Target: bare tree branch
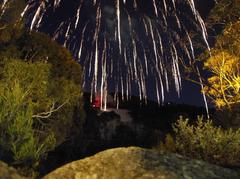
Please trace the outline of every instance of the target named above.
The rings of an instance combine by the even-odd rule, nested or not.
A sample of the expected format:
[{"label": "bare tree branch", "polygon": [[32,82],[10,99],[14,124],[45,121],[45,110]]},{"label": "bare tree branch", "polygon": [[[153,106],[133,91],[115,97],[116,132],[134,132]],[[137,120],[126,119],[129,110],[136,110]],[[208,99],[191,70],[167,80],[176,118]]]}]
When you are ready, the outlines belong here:
[{"label": "bare tree branch", "polygon": [[52,106],[49,111],[40,113],[32,116],[34,118],[38,118],[45,119],[49,118],[52,114],[52,113],[56,112],[69,102],[66,101],[65,102],[61,104],[61,105],[56,108],[55,107],[55,103],[52,104]]}]

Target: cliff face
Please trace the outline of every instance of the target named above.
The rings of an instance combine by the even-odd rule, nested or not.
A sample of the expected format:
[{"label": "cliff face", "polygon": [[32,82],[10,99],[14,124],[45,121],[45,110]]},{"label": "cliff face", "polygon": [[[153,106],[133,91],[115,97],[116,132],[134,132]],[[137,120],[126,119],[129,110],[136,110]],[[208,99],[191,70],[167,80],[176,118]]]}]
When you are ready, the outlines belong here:
[{"label": "cliff face", "polygon": [[175,179],[187,178],[202,179],[213,179],[219,178],[228,179],[236,179],[240,177],[235,171],[228,169],[224,168],[201,161],[197,160],[190,160],[179,155],[173,154],[163,154],[153,150],[144,149],[135,147],[130,147],[128,148],[119,148],[107,150],[99,153],[94,156],[70,163],[61,167],[44,177],[44,179],[57,179],[61,178],[70,179],[85,179],[83,178],[94,179],[102,178],[105,179],[124,179],[141,178],[156,179],[160,178]]}]

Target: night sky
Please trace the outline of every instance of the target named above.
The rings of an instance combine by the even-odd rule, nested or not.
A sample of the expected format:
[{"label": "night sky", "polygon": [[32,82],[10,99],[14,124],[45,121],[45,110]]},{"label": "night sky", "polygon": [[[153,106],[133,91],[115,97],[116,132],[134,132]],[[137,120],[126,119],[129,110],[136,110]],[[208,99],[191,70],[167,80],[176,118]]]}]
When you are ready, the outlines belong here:
[{"label": "night sky", "polygon": [[[121,27],[120,27],[122,47],[126,49],[126,54],[128,54],[128,59],[133,59],[133,55],[127,49],[135,49],[131,45],[131,36],[135,36],[136,49],[137,53],[140,58],[137,62],[137,67],[134,67],[133,60],[125,64],[123,62],[121,50],[118,43],[116,43],[117,35],[115,12],[112,7],[115,7],[115,1],[103,0],[96,2],[101,2],[101,13],[103,20],[104,27],[100,25],[97,39],[95,38],[97,18],[95,14],[98,12],[97,5],[96,8],[91,5],[92,1],[84,1],[80,17],[79,24],[73,24],[79,19],[76,19],[76,13],[79,6],[79,1],[73,0],[62,0],[62,3],[56,8],[50,8],[53,4],[47,3],[40,11],[44,16],[39,16],[41,23],[35,23],[33,29],[49,34],[53,38],[68,48],[77,60],[79,53],[79,47],[83,46],[81,53],[80,63],[88,70],[95,67],[92,61],[86,59],[94,59],[96,52],[89,53],[90,49],[93,52],[97,45],[98,51],[98,58],[104,55],[104,39],[106,38],[109,45],[106,51],[111,51],[107,56],[111,59],[115,59],[112,63],[114,70],[112,73],[111,81],[107,83],[110,90],[115,90],[121,79],[117,76],[119,73],[123,74],[123,78],[127,78],[127,75],[132,68],[128,68],[128,64],[140,71],[147,71],[145,66],[141,67],[144,62],[143,58],[144,54],[143,50],[146,51],[147,56],[149,63],[149,70],[154,72],[146,78],[146,82],[148,98],[156,101],[156,90],[152,87],[155,84],[156,72],[150,67],[155,65],[154,60],[149,60],[154,58],[153,52],[154,46],[160,47],[159,40],[153,45],[149,40],[145,32],[141,27],[142,23],[140,17],[146,15],[152,19],[153,24],[147,23],[149,30],[151,25],[160,29],[159,31],[164,48],[163,59],[163,67],[168,66],[169,55],[172,45],[168,45],[168,41],[175,43],[179,38],[184,38],[186,35],[184,31],[178,29],[174,18],[170,15],[166,15],[169,28],[165,31],[163,23],[164,19],[161,15],[155,21],[154,6],[146,0],[138,4],[137,10],[134,9],[133,1],[127,0],[124,6],[127,10],[121,8],[120,11],[122,16]],[[182,90],[180,99],[174,89],[165,95],[165,102],[183,103],[192,105],[203,106],[204,102],[201,94],[199,86],[183,80]],[[182,21],[188,32],[192,29],[197,31],[193,21],[188,20],[189,16],[193,16],[185,4],[180,1],[176,1],[178,8],[177,15]],[[204,20],[214,4],[214,0],[197,0],[194,4]],[[90,70],[88,75],[85,76],[85,90],[89,91],[95,85],[91,85],[91,81],[102,80],[99,76],[95,76],[96,74]],[[38,7],[42,4],[40,2],[31,4],[31,8],[27,13],[27,25],[31,28],[32,23]],[[133,30],[129,32],[127,21],[128,14],[132,18]],[[187,57],[182,50],[182,46],[176,43],[176,47],[179,54],[183,54],[181,58]],[[136,84],[132,84],[132,95],[138,94],[138,88]],[[157,1],[157,5],[164,9],[163,1]],[[174,79],[169,79],[170,86],[174,86]],[[173,9],[173,5],[167,4],[172,7],[167,7],[169,12]],[[111,71],[109,63],[108,62],[107,71]],[[137,77],[142,76],[140,72],[136,74]],[[84,41],[80,42],[83,36],[84,32]],[[98,63],[103,65],[103,59]],[[156,33],[154,30],[153,34],[156,39]],[[101,67],[98,73],[102,74]],[[171,74],[171,71],[166,70],[167,73]],[[178,35],[176,38],[176,32]],[[148,33],[150,34],[150,29]]]},{"label": "night sky", "polygon": [[[203,95],[198,92],[201,90],[200,86],[191,82],[185,80],[184,83],[182,91],[182,94],[180,98],[173,97],[173,96],[169,95],[168,99],[173,102],[187,104],[199,106],[204,106],[204,101],[202,96]],[[196,6],[201,15],[204,19],[206,19],[210,11],[214,6],[214,0],[197,0],[196,2]],[[210,104],[209,104],[210,106],[212,105]],[[211,43],[210,41],[209,43]]]}]

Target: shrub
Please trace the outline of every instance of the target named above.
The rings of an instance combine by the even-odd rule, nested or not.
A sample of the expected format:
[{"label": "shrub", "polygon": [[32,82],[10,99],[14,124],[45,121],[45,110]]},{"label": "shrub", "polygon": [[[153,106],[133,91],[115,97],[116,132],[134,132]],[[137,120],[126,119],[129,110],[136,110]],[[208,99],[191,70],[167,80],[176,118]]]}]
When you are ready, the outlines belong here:
[{"label": "shrub", "polygon": [[[81,88],[71,80],[68,80],[62,77],[58,78],[51,76],[51,67],[49,64],[41,62],[24,62],[20,60],[5,60],[1,68],[0,77],[0,147],[12,155],[13,163],[21,167],[30,167],[37,166],[38,162],[52,149],[67,139],[74,128],[74,113],[76,109],[81,110],[80,105],[82,93],[81,92]],[[4,156],[0,156],[1,160]]]},{"label": "shrub", "polygon": [[5,2],[7,7],[1,16],[0,21],[0,160],[6,160],[4,162],[17,164],[25,174],[32,174],[31,167],[35,168],[41,159],[47,155],[48,151],[59,145],[77,133],[82,132],[81,129],[84,117],[82,93],[82,76],[81,67],[73,58],[69,51],[52,40],[47,35],[36,32],[30,31],[24,28],[24,20],[19,20],[20,14],[25,6],[25,0],[15,0]]},{"label": "shrub", "polygon": [[196,125],[189,124],[188,119],[183,120],[182,116],[173,126],[175,135],[175,139],[173,143],[173,137],[169,136],[167,137],[165,143],[160,144],[160,149],[169,152],[176,152],[185,156],[192,158],[201,159],[213,163],[221,165],[230,166],[239,166],[240,162],[240,129],[234,131],[231,129],[225,130],[219,127],[214,126],[211,120],[208,120],[204,122],[202,117],[198,117]]}]

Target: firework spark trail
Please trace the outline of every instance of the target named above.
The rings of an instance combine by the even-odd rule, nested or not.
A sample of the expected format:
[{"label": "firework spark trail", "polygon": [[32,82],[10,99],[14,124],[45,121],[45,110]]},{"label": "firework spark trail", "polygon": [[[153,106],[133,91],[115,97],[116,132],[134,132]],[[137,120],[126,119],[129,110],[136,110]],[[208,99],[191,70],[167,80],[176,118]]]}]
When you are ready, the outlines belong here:
[{"label": "firework spark trail", "polygon": [[157,80],[156,78],[155,84],[156,83],[155,87],[156,85],[156,92],[158,104],[161,104],[160,98],[159,87],[158,88],[159,84],[158,85],[159,82]]},{"label": "firework spark trail", "polygon": [[61,0],[54,0],[54,9],[56,9],[60,4]]},{"label": "firework spark trail", "polygon": [[[109,2],[101,0],[80,0],[75,8],[74,6],[72,15],[66,15],[66,19],[54,22],[55,29],[50,34],[54,39],[60,42],[70,49],[83,67],[83,75],[85,79],[91,79],[90,85],[84,81],[84,87],[90,86],[92,93],[98,93],[100,89],[102,108],[106,105],[106,91],[110,91],[111,86],[115,84],[115,96],[117,101],[119,101],[117,92],[121,92],[122,100],[125,94],[127,100],[135,89],[134,84],[141,99],[146,100],[148,93],[149,79],[154,82],[158,102],[163,103],[165,96],[165,90],[168,92],[171,86],[171,79],[173,79],[176,93],[180,96],[181,84],[181,76],[180,72],[179,61],[188,57],[190,62],[195,57],[193,43],[189,34],[191,29],[186,27],[184,18],[188,18],[194,24],[194,28],[201,31],[202,38],[209,48],[207,41],[207,32],[203,21],[196,8],[193,0],[184,0],[180,1],[176,0],[150,0],[151,10],[141,9],[143,1],[136,1],[116,0]],[[42,1],[32,0],[27,5],[22,14],[30,23],[28,25],[31,30],[37,30],[42,31],[42,26],[53,23],[48,21],[48,17],[57,14],[58,10],[63,7],[67,0]],[[188,8],[190,14],[185,14],[185,10],[181,9],[182,4]],[[3,9],[8,0],[5,0],[1,8]],[[187,43],[180,43],[181,39],[185,39]]]},{"label": "firework spark trail", "polygon": [[94,91],[95,95],[97,93],[97,89],[98,77],[98,61],[99,63],[98,56],[99,56],[98,49],[98,42],[96,39],[96,41],[95,48],[96,46],[95,53],[95,58],[94,69],[95,67],[94,73],[94,77],[93,81]]},{"label": "firework spark trail", "polygon": [[[188,32],[186,32],[187,39],[190,45],[192,57],[194,60],[195,56],[194,49],[192,41]],[[191,59],[191,58],[190,57],[190,59]]]},{"label": "firework spark trail", "polygon": [[36,25],[35,25],[37,30],[38,29],[39,29],[43,19],[44,15],[46,11],[46,9],[43,9],[43,13],[41,13],[41,16],[40,14],[39,19]]},{"label": "firework spark trail", "polygon": [[164,74],[166,86],[166,91],[169,92],[169,83],[168,80],[169,82],[168,78],[168,74],[166,70],[165,70]]},{"label": "firework spark trail", "polygon": [[117,26],[118,30],[118,36],[119,50],[119,51],[121,55],[121,50],[122,52],[121,47],[121,32],[120,25],[121,21],[120,12],[120,0],[116,0],[116,12],[118,24]]},{"label": "firework spark trail", "polygon": [[156,2],[157,1],[153,0],[153,4],[156,16],[158,16],[158,12]]},{"label": "firework spark trail", "polygon": [[149,72],[148,71],[148,63],[146,54],[145,49],[143,49],[144,59],[145,66],[146,74],[147,76]]},{"label": "firework spark trail", "polygon": [[198,12],[196,10],[194,0],[187,0],[191,7],[191,9],[196,17],[198,17]]},{"label": "firework spark trail", "polygon": [[136,11],[137,8],[137,4],[136,0],[133,0],[133,4],[135,5],[133,5]]},{"label": "firework spark trail", "polygon": [[205,105],[205,107],[207,114],[208,119],[210,119],[209,110],[207,101],[206,96],[204,89],[204,87],[201,75],[198,66],[197,69],[196,67],[199,79],[201,85],[202,93]]},{"label": "firework spark trail", "polygon": [[78,59],[82,60],[81,59],[82,49],[83,43],[83,39],[84,35],[87,25],[87,23],[83,29],[82,33],[81,38],[80,46],[78,54]]},{"label": "firework spark trail", "polygon": [[102,102],[104,101],[105,103],[102,103],[101,104],[101,109],[102,109],[106,110],[107,108],[107,103],[106,105],[107,99],[107,73],[106,68],[107,70],[106,63],[106,39],[104,42],[104,47],[102,59],[102,74],[101,89],[100,91],[101,95],[100,94],[101,100]]},{"label": "firework spark trail", "polygon": [[29,4],[28,3],[21,14],[21,17],[23,17],[28,9],[29,8]]},{"label": "firework spark trail", "polygon": [[163,48],[162,39],[160,34],[158,30],[157,32],[158,40],[160,47],[161,57],[163,54]]},{"label": "firework spark trail", "polygon": [[69,39],[69,35],[71,24],[71,22],[70,22],[67,28],[67,30],[65,34],[65,40],[63,45],[65,48]]},{"label": "firework spark trail", "polygon": [[175,18],[177,22],[178,28],[181,29],[181,24],[179,19],[176,13],[174,13]]},{"label": "firework spark trail", "polygon": [[43,1],[42,1],[39,6],[32,20],[32,22],[30,28],[32,31],[34,27],[37,23],[37,26],[39,26],[38,23],[39,25],[39,21],[41,17],[40,18],[41,14],[40,15],[41,11],[45,6],[45,2]]},{"label": "firework spark trail", "polygon": [[208,43],[207,36],[207,30],[203,20],[201,20],[203,19],[199,17],[201,16],[197,16],[199,22],[201,27],[202,34],[203,40],[204,38],[205,43],[207,46],[209,52],[211,52],[210,49],[210,47]]},{"label": "firework spark trail", "polygon": [[2,4],[1,9],[5,9],[6,7],[6,5],[9,0],[4,0]]},{"label": "firework spark trail", "polygon": [[93,0],[93,6],[95,6],[97,2],[97,0]]},{"label": "firework spark trail", "polygon": [[181,76],[180,72],[178,59],[179,59],[178,53],[176,48],[174,44],[172,47],[173,47],[174,53],[173,52],[174,56],[173,59],[175,59],[174,62],[176,67],[177,75],[177,85],[175,85],[179,87],[179,90],[177,91],[180,97],[180,91],[182,86],[181,81]]},{"label": "firework spark trail", "polygon": [[[133,48],[133,57],[134,63],[133,61],[134,66],[134,70],[130,70],[133,71],[134,71],[134,75],[135,79],[136,79],[138,75],[137,74],[137,48],[135,40],[133,37],[132,30],[132,21],[130,16],[128,13],[128,23],[130,31],[131,41]],[[131,68],[131,64],[130,62],[130,66]]]},{"label": "firework spark trail", "polygon": [[173,3],[174,10],[176,10],[176,5],[175,0],[172,0],[172,5]]},{"label": "firework spark trail", "polygon": [[148,19],[149,24],[150,26],[150,30],[153,43],[154,52],[156,64],[157,64],[158,61],[157,56],[157,51],[155,37],[154,36],[152,24],[150,19]]},{"label": "firework spark trail", "polygon": [[95,44],[95,55],[94,72],[94,78],[92,82],[94,87],[94,94],[98,93],[97,92],[98,80],[98,71],[99,55],[98,42],[99,38],[98,34],[99,34],[101,23],[101,11],[100,6],[98,6],[96,14],[96,26],[94,38]]},{"label": "firework spark trail", "polygon": [[75,24],[75,28],[76,30],[79,22],[80,16],[80,12],[82,3],[81,3],[77,11],[76,18],[77,16]]},{"label": "firework spark trail", "polygon": [[55,40],[59,37],[62,26],[63,28],[64,22],[61,22],[61,23],[56,29],[53,34],[52,38],[54,39],[52,40]]},{"label": "firework spark trail", "polygon": [[2,3],[1,9],[1,13],[0,17],[4,14],[7,8],[7,3],[8,5],[9,0],[4,0]]},{"label": "firework spark trail", "polygon": [[166,0],[163,0],[164,8],[164,13],[167,14],[167,7]]}]

